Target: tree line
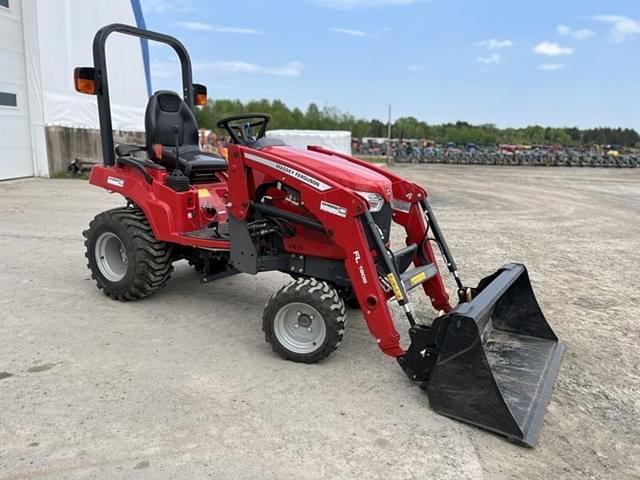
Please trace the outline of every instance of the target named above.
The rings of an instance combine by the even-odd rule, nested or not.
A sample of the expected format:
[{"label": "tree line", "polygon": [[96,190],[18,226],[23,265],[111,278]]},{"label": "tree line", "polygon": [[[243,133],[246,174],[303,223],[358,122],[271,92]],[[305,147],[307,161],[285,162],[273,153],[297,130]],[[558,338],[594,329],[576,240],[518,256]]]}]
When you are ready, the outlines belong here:
[{"label": "tree line", "polygon": [[[596,144],[605,145],[640,146],[640,135],[633,129],[628,129],[603,127],[587,129],[579,129],[575,127],[557,128],[538,126],[530,126],[523,128],[498,128],[492,124],[474,125],[461,121],[454,123],[435,125],[429,124],[414,117],[400,117],[392,123],[392,137],[404,139],[425,139],[445,144],[451,142],[461,145],[472,143],[480,145],[513,144],[561,144],[565,146],[574,146]],[[239,100],[219,100],[209,100],[209,104],[195,113],[201,128],[215,130],[215,122],[225,116],[238,113],[263,112],[272,115],[271,129],[299,129],[344,130],[351,131],[353,137],[387,137],[387,124],[377,119],[359,119],[334,107],[318,107],[315,103],[311,103],[304,112],[298,108],[290,108],[280,100],[255,100],[244,103]]]}]

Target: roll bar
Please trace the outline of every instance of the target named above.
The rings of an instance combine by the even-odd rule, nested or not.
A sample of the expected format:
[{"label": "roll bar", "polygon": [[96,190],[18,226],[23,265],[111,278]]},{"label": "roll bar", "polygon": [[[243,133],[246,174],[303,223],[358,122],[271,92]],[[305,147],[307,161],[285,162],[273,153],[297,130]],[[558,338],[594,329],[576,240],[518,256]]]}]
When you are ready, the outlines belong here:
[{"label": "roll bar", "polygon": [[115,155],[109,91],[105,47],[107,38],[113,33],[119,33],[145,39],[151,40],[169,45],[177,54],[181,63],[183,91],[183,98],[190,108],[194,109],[194,93],[192,77],[192,69],[190,57],[184,45],[174,37],[124,24],[115,23],[105,26],[98,30],[94,38],[93,47],[96,89],[103,155],[103,162],[105,166],[111,166],[115,164]]}]

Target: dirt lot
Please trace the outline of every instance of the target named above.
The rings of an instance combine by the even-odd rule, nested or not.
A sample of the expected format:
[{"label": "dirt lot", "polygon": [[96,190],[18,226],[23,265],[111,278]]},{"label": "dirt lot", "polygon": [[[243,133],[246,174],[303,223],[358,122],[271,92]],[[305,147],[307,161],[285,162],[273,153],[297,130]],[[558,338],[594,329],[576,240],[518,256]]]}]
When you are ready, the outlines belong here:
[{"label": "dirt lot", "polygon": [[[118,304],[105,297],[94,287],[85,264],[81,232],[95,214],[122,202],[80,180],[30,180],[0,183],[0,479],[124,478],[307,479],[351,478],[366,479],[450,478],[459,479],[640,478],[640,296],[637,271],[640,266],[640,170],[435,166],[397,167],[402,174],[428,187],[436,210],[466,280],[472,284],[507,260],[527,263],[542,308],[567,349],[537,447],[526,450],[499,437],[435,414],[429,409],[426,395],[408,382],[394,361],[379,352],[357,311],[349,311],[350,324],[342,348],[322,364],[307,366],[279,360],[265,343],[260,328],[262,306],[275,288],[286,281],[284,274],[266,274],[258,278],[242,275],[204,287],[186,264],[177,264],[171,283],[155,297],[136,303]],[[423,300],[417,309],[425,320],[434,316]],[[398,315],[398,328],[405,332],[404,321]]]}]

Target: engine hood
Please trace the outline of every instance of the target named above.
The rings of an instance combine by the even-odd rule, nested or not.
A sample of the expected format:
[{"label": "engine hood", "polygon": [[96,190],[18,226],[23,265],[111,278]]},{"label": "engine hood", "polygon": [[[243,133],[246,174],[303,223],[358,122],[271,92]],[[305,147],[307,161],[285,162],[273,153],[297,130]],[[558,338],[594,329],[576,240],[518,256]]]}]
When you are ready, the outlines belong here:
[{"label": "engine hood", "polygon": [[380,193],[389,202],[392,194],[392,185],[389,179],[370,169],[348,161],[338,156],[324,154],[297,147],[283,146],[274,146],[261,149],[266,153],[286,159],[318,173],[344,186],[357,191]]}]

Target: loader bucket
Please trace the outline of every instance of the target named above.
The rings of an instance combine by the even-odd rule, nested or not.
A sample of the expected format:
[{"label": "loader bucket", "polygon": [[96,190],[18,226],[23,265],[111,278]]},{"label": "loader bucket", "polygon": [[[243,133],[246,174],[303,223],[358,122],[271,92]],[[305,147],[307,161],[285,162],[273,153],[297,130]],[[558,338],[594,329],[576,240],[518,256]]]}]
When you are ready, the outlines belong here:
[{"label": "loader bucket", "polygon": [[526,268],[518,264],[508,264],[480,282],[477,295],[472,301],[460,304],[448,314],[448,326],[440,344],[439,353],[426,388],[432,408],[442,414],[501,434],[518,443],[530,446],[535,444],[555,379],[557,375],[564,346],[560,343],[545,319],[535,298]]}]

